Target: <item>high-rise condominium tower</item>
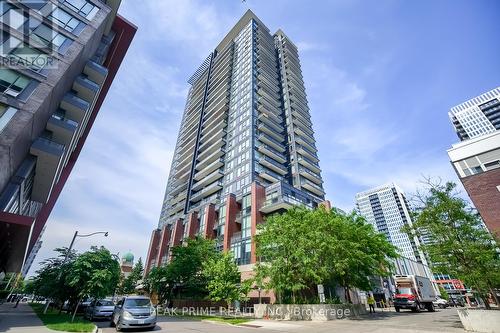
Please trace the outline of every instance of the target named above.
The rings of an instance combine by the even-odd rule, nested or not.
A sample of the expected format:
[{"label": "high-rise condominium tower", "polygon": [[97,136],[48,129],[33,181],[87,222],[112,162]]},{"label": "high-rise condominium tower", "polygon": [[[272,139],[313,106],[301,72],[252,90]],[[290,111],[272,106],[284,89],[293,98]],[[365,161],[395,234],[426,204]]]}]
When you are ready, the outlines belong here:
[{"label": "high-rise condominium tower", "polygon": [[448,114],[453,125],[461,141],[477,137],[500,130],[500,106],[499,102],[500,96],[500,87],[498,87],[481,95],[471,99],[452,108]]},{"label": "high-rise condominium tower", "polygon": [[120,0],[101,1],[97,0],[1,0],[0,5],[0,272],[26,272],[39,247],[41,233],[49,215],[78,157],[87,136],[136,31],[135,27],[117,14]]},{"label": "high-rise condominium tower", "polygon": [[280,29],[273,36],[269,30],[251,11],[247,11],[188,81],[191,85],[181,125],[158,227],[152,234],[146,269],[166,263],[169,259],[170,248],[181,243],[182,239],[198,235],[216,239],[220,249],[233,250],[239,264],[249,264],[255,262],[255,253],[252,238],[264,215],[299,204],[312,207],[325,200],[313,131],[296,47]]},{"label": "high-rise condominium tower", "polygon": [[462,142],[455,144],[448,151],[452,165],[489,230],[496,233],[500,233],[500,87],[492,90],[452,108],[450,113],[455,115],[452,121]]},{"label": "high-rise condominium tower", "polygon": [[357,209],[378,232],[385,234],[388,240],[399,249],[400,254],[404,257],[427,265],[426,259],[420,249],[420,240],[409,236],[400,229],[404,226],[412,224],[409,204],[402,190],[396,184],[388,184],[356,194]]}]

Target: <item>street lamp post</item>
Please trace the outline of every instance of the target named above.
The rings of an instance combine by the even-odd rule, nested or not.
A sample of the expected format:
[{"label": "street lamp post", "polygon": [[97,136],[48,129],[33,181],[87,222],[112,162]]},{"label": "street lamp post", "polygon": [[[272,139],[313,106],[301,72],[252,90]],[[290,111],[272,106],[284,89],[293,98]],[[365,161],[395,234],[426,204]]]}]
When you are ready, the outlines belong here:
[{"label": "street lamp post", "polygon": [[[89,237],[98,234],[103,234],[105,238],[106,237],[110,234],[106,231],[105,233],[104,231],[96,232],[84,235],[79,235],[77,230],[75,232],[69,247],[67,250],[65,257],[62,263],[61,264],[61,268],[57,280],[61,280],[60,279],[62,275],[62,267],[66,262],[70,254],[75,241],[77,237],[82,237],[80,238]],[[47,303],[43,313],[45,314],[51,302],[47,300]]]}]

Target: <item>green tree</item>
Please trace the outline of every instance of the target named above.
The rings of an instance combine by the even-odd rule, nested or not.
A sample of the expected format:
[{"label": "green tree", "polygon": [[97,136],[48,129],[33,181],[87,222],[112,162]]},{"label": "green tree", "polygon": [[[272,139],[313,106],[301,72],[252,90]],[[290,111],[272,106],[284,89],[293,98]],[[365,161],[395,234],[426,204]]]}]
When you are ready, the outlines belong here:
[{"label": "green tree", "polygon": [[229,252],[225,252],[225,253],[210,259],[203,264],[203,273],[208,281],[207,287],[210,299],[214,301],[225,301],[229,308],[234,301],[244,299],[249,291],[250,289],[250,281],[241,282],[241,275],[235,262],[233,255]]},{"label": "green tree", "polygon": [[[428,237],[430,241],[422,246],[423,251],[427,253],[431,261],[431,265],[436,271],[445,272],[460,279],[467,285],[473,288],[483,300],[487,300],[487,293],[490,292],[496,298],[493,289],[500,287],[500,259],[498,245],[488,231],[484,229],[481,218],[456,191],[456,184],[449,182],[445,184],[434,184],[428,179],[424,193],[418,195],[415,209],[413,227],[408,227],[404,230],[411,235]],[[489,303],[485,301],[486,307],[489,308]]]},{"label": "green tree", "polygon": [[186,246],[177,246],[172,249],[172,258],[170,262],[167,266],[167,273],[165,277],[168,283],[175,289],[176,293],[179,297],[188,297],[203,298],[207,293],[206,289],[207,283],[206,277],[202,273],[202,269],[203,263],[217,256],[217,253],[214,241],[198,237],[196,238],[187,240]]},{"label": "green tree", "polygon": [[172,248],[172,257],[169,263],[164,266],[153,268],[145,279],[146,290],[150,293],[157,293],[160,304],[169,298],[178,297],[188,297],[202,299],[207,295],[207,281],[202,272],[203,263],[218,255],[216,250],[214,241],[198,237],[187,241],[186,245],[176,246]]},{"label": "green tree", "polygon": [[42,261],[40,269],[36,271],[36,275],[33,279],[32,289],[34,294],[48,298],[59,304],[61,310],[64,301],[68,300],[73,303],[75,303],[77,298],[77,291],[76,287],[70,285],[68,279],[68,274],[71,270],[72,265],[77,256],[76,252],[74,250],[69,253],[67,260],[63,262],[67,252],[67,248],[57,248],[53,250],[59,255]]},{"label": "green tree", "polygon": [[97,299],[106,297],[113,294],[118,284],[120,276],[120,268],[117,260],[105,247],[92,247],[90,251],[85,252],[77,257],[71,266],[71,270],[68,275],[69,285],[73,287],[78,291],[77,295],[80,303],[82,298],[89,297]]},{"label": "green tree", "polygon": [[263,263],[257,266],[257,274],[267,278],[267,289],[274,289],[280,302],[287,302],[289,297],[294,304],[301,299],[311,298],[315,294],[316,284],[333,285],[338,284],[344,287],[348,301],[350,288],[370,289],[369,276],[377,275],[384,276],[388,275],[391,264],[390,259],[397,257],[395,247],[388,242],[385,236],[374,231],[372,226],[366,223],[362,217],[354,213],[348,215],[341,213],[334,209],[328,210],[322,207],[312,210],[302,207],[296,207],[281,214],[276,214],[266,218],[266,223],[259,225],[259,232],[256,237],[257,249],[257,255],[262,259]]},{"label": "green tree", "polygon": [[447,301],[449,300],[449,296],[446,290],[440,285],[437,287],[439,288],[439,292],[441,297],[442,298]]},{"label": "green tree", "polygon": [[149,295],[155,294],[158,296],[158,300],[159,304],[164,304],[167,299],[171,297],[173,285],[172,284],[172,280],[169,275],[169,272],[166,265],[159,267],[154,267],[150,270],[148,274],[144,279],[143,283],[146,291]]}]

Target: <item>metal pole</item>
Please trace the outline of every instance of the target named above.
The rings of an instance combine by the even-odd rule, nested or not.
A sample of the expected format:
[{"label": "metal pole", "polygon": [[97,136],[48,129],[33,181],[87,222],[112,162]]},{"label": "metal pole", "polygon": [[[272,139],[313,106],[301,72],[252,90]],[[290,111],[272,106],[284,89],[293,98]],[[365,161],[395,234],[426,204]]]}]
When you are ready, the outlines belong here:
[{"label": "metal pole", "polygon": [[[67,249],[65,257],[61,264],[61,266],[65,264],[68,258],[74,244],[76,238],[78,234],[78,231],[75,231],[74,235],[70,244],[69,248]],[[47,311],[51,301],[47,300],[45,308],[43,313],[46,314]],[[62,275],[62,267],[61,267],[59,272],[57,280],[60,280]]]}]

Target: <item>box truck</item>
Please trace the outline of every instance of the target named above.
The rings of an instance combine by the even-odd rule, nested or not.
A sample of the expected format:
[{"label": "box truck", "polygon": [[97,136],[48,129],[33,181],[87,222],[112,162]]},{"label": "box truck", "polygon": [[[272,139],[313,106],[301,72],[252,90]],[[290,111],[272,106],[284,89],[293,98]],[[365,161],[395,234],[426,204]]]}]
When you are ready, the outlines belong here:
[{"label": "box truck", "polygon": [[395,275],[394,278],[396,285],[396,292],[394,298],[394,305],[396,312],[400,312],[400,309],[409,309],[414,312],[419,312],[424,309],[426,309],[431,312],[436,311],[433,302],[437,296],[430,280],[426,277],[414,275]]}]

